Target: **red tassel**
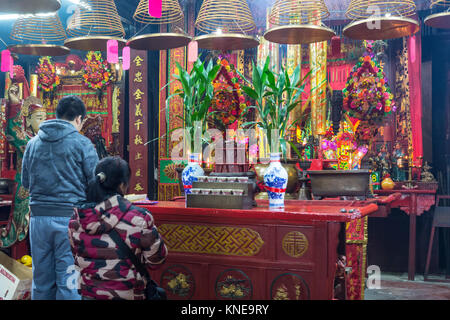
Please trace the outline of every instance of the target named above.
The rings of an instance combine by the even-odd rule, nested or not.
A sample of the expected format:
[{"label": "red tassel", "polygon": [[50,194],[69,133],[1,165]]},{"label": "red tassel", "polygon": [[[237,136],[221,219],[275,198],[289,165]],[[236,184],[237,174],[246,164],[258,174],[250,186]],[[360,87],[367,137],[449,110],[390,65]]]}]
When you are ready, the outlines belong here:
[{"label": "red tassel", "polygon": [[157,18],[161,18],[162,14],[162,0],[149,0],[149,15],[152,17]]},{"label": "red tassel", "polygon": [[7,72],[12,70],[12,66],[11,62],[13,59],[9,50],[3,50],[1,53],[1,72]]},{"label": "red tassel", "polygon": [[195,62],[198,58],[198,45],[197,41],[194,40],[190,42],[188,46],[188,62],[191,63]]},{"label": "red tassel", "polygon": [[130,68],[130,47],[127,46],[123,48],[122,57],[122,69],[125,70],[129,70]]},{"label": "red tassel", "polygon": [[409,39],[410,43],[411,54],[411,62],[414,63],[415,63],[416,59],[416,36],[414,35]]},{"label": "red tassel", "polygon": [[118,58],[118,41],[116,40],[108,40],[107,43],[107,59],[108,63],[118,63],[119,59]]}]

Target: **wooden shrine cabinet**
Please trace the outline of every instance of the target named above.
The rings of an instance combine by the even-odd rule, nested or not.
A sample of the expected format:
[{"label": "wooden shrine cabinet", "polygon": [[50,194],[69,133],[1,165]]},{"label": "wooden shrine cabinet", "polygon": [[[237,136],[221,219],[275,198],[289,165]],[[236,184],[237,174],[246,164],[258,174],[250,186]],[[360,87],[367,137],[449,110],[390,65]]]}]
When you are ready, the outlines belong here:
[{"label": "wooden shrine cabinet", "polygon": [[[168,258],[161,268],[152,272],[152,278],[165,289],[170,299],[219,300],[238,299],[273,300],[308,300],[333,299],[333,289],[335,276],[339,233],[345,222],[361,219],[378,209],[377,204],[353,205],[349,203],[322,204],[315,201],[287,201],[284,211],[269,210],[267,201],[258,201],[258,207],[248,210],[206,209],[186,208],[184,202],[161,202],[155,205],[143,206],[152,213],[157,227],[169,250]],[[340,212],[345,206],[347,213]]]}]

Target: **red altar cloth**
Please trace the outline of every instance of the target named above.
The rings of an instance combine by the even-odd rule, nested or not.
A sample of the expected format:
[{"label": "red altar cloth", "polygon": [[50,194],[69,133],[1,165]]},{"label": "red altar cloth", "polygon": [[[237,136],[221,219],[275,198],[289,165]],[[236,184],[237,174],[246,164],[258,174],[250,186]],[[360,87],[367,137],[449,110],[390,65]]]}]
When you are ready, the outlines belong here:
[{"label": "red altar cloth", "polygon": [[[379,209],[378,204],[358,201],[329,201],[325,200],[305,201],[287,200],[284,210],[269,210],[267,201],[258,201],[258,207],[248,210],[207,209],[203,208],[186,208],[184,202],[161,202],[155,205],[141,205],[152,213],[157,227],[169,250],[169,256],[165,264],[160,270],[152,272],[152,276],[168,293],[170,299],[296,299],[331,300],[334,296],[334,285],[339,237],[339,233],[344,227],[343,223],[361,220]],[[360,283],[359,288],[364,288],[364,284]]]}]

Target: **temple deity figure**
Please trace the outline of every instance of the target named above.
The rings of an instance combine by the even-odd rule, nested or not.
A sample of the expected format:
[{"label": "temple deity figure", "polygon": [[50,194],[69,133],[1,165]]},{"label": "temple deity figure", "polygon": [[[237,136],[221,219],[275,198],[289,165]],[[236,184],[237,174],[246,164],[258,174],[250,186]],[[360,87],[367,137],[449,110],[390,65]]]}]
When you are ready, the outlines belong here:
[{"label": "temple deity figure", "polygon": [[381,145],[380,149],[377,155],[378,161],[380,163],[384,162],[389,163],[390,163],[390,156],[388,152],[387,153],[387,149],[386,145]]},{"label": "temple deity figure", "polygon": [[394,149],[392,158],[392,162],[393,180],[398,182],[399,181],[405,181],[406,179],[406,174],[404,170],[404,160],[405,154],[399,142],[398,141],[395,145],[395,149]]},{"label": "temple deity figure", "polygon": [[9,219],[7,226],[0,229],[0,248],[6,248],[11,246],[17,241],[21,241],[26,238],[28,231],[30,210],[29,207],[29,195],[27,190],[22,187],[21,180],[21,171],[23,155],[27,144],[30,139],[37,134],[40,124],[46,119],[47,115],[46,111],[40,99],[31,95],[24,100],[20,99],[20,92],[18,82],[13,82],[9,88],[7,94],[7,115],[6,134],[9,144],[13,146],[17,155],[15,181],[17,185],[16,191],[14,195],[14,210],[13,214]]}]

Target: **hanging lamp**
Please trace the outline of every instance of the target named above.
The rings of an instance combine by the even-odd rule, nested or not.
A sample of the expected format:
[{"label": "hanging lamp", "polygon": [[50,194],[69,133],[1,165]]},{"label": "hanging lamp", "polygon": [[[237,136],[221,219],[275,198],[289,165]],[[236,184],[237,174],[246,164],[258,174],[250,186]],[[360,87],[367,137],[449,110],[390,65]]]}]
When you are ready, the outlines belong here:
[{"label": "hanging lamp", "polygon": [[0,0],[0,12],[10,14],[28,14],[49,13],[58,11],[61,7],[61,0]]},{"label": "hanging lamp", "polygon": [[416,6],[414,0],[397,0],[393,1],[383,0],[352,0],[347,10],[346,15],[349,19],[355,20],[343,29],[343,33],[346,37],[357,40],[384,40],[404,37],[412,35],[418,32],[420,28],[418,22],[410,17],[416,13]]},{"label": "hanging lamp", "polygon": [[234,1],[224,0],[204,0],[201,7],[194,26],[200,31],[206,33],[195,38],[198,43],[198,48],[213,50],[243,50],[253,48],[259,46],[259,40],[253,36],[248,34],[256,29],[255,23],[246,0],[238,0]]},{"label": "hanging lamp", "polygon": [[[187,46],[192,39],[192,38],[179,28],[176,28],[182,32],[149,33],[132,37],[128,41],[128,46],[137,50],[167,50]],[[161,18],[156,18],[149,15],[149,0],[141,0],[137,8],[133,17],[134,20],[145,24],[157,24],[155,25],[176,24],[182,22],[184,18],[183,12],[179,4],[178,0],[162,0],[161,7]]]},{"label": "hanging lamp", "polygon": [[424,23],[429,26],[435,28],[450,29],[450,0],[432,0],[430,7],[432,9],[435,7],[443,7],[444,11],[438,13],[432,14],[429,16],[425,18]]},{"label": "hanging lamp", "polygon": [[123,48],[127,41],[124,39],[125,33],[120,17],[118,14],[114,0],[84,0],[84,5],[79,7],[79,10],[73,15],[68,23],[66,31],[70,37],[64,43],[68,48],[86,51],[106,51],[108,40],[117,40],[119,49]]},{"label": "hanging lamp", "polygon": [[269,22],[274,26],[264,33],[264,38],[269,41],[281,44],[291,44],[291,45],[312,43],[330,40],[336,34],[333,30],[327,27],[323,26],[321,22],[330,15],[324,0],[300,0],[296,1],[288,0],[277,0],[270,11]]},{"label": "hanging lamp", "polygon": [[66,38],[66,34],[56,11],[53,15],[39,16],[35,15],[27,17],[24,16],[20,17],[15,21],[10,37],[14,40],[22,42],[22,43],[8,47],[11,51],[17,54],[43,56],[61,56],[69,54],[70,49],[64,46],[57,44],[63,42]]}]

